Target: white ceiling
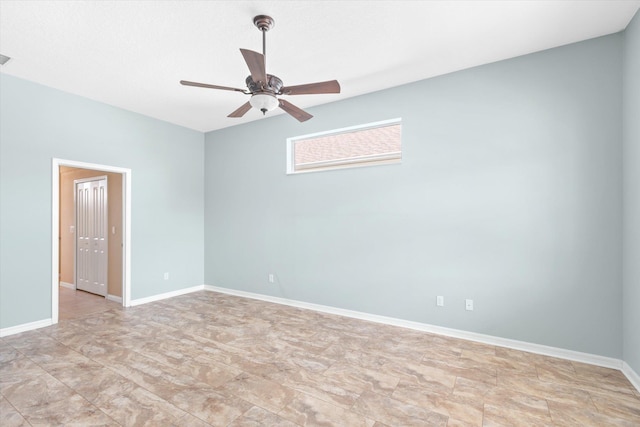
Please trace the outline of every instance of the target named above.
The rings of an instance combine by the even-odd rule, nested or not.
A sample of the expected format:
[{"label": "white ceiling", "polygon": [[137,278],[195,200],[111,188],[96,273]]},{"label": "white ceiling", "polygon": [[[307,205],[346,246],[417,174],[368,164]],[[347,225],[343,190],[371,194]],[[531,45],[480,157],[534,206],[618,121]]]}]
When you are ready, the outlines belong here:
[{"label": "white ceiling", "polygon": [[[304,108],[508,58],[617,32],[624,29],[640,6],[640,0],[565,1],[167,1],[0,1],[0,53],[13,58],[0,68],[2,72],[200,131],[208,131],[260,119],[263,115],[254,108],[241,119],[230,119],[227,115],[249,99],[240,93],[181,86],[180,79],[243,88],[248,71],[238,48],[262,51],[262,35],[252,22],[254,15],[267,14],[275,19],[275,27],[267,33],[267,71],[278,76],[288,85],[336,79],[341,83],[342,93],[338,95],[305,95],[286,97],[289,101]],[[269,115],[283,113],[278,109]]]}]

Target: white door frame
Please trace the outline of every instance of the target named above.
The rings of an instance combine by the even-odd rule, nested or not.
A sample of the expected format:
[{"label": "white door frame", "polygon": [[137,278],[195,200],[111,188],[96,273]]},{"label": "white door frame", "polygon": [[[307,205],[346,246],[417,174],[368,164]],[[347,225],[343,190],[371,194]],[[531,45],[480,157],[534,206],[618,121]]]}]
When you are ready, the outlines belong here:
[{"label": "white door frame", "polygon": [[52,158],[52,233],[51,238],[52,246],[51,315],[52,324],[58,323],[59,313],[59,222],[59,174],[60,166],[88,169],[122,174],[123,206],[123,250],[122,305],[128,308],[131,304],[131,199],[131,169],[76,161]]}]

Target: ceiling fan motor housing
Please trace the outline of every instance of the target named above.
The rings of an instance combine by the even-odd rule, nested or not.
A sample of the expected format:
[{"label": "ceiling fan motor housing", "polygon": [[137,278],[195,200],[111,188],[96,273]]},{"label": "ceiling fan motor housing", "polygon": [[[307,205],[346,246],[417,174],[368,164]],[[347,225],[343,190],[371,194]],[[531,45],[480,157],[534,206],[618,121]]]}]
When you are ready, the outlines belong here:
[{"label": "ceiling fan motor housing", "polygon": [[281,88],[283,87],[283,83],[281,79],[273,75],[267,74],[267,80],[266,85],[260,82],[254,82],[251,75],[248,76],[245,81],[247,86],[249,90],[252,94],[260,92],[271,92],[275,94],[280,94]]}]

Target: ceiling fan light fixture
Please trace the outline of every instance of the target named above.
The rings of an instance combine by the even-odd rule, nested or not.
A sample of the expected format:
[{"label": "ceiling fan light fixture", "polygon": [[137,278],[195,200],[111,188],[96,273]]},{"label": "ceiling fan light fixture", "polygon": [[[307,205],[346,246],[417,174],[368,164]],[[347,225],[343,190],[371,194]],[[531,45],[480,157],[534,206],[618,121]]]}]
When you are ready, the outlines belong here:
[{"label": "ceiling fan light fixture", "polygon": [[249,102],[251,106],[263,112],[264,115],[266,112],[271,111],[277,108],[279,104],[278,99],[274,95],[266,93],[257,93],[252,95]]}]

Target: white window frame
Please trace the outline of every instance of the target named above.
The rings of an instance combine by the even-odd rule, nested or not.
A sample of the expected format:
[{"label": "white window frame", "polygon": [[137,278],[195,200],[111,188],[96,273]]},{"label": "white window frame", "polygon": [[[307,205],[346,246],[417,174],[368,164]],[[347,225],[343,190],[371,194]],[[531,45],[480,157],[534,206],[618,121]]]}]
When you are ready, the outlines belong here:
[{"label": "white window frame", "polygon": [[286,171],[287,175],[316,172],[339,169],[379,165],[400,163],[402,159],[402,151],[390,153],[369,155],[345,159],[341,159],[310,163],[306,168],[296,170],[295,165],[295,144],[297,141],[326,136],[336,135],[388,126],[402,124],[401,118],[395,118],[386,120],[370,123],[314,133],[287,138],[287,160]]}]

